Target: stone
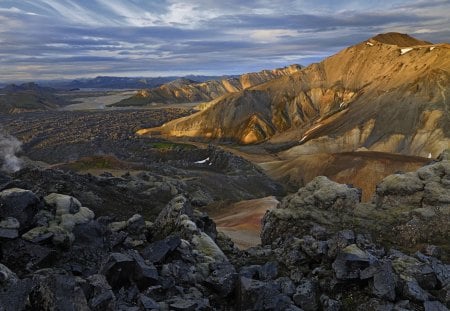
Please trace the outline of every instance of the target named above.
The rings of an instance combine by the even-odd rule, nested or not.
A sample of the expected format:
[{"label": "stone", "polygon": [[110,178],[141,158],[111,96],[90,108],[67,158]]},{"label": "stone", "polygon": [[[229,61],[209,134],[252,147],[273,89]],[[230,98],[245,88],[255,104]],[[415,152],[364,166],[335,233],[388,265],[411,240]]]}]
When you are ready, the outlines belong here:
[{"label": "stone", "polygon": [[306,311],[313,311],[318,310],[319,306],[318,301],[319,303],[318,294],[318,289],[317,285],[314,281],[308,280],[302,280],[300,284],[296,287],[296,292],[293,296],[293,300],[295,304],[301,308]]},{"label": "stone", "polygon": [[336,275],[336,279],[343,280],[358,279],[360,276],[360,271],[368,267],[369,265],[369,258],[368,254],[357,247],[356,244],[351,244],[343,249],[338,255],[335,261],[333,262],[332,267]]},{"label": "stone", "polygon": [[278,285],[279,285],[282,293],[288,296],[291,296],[295,294],[296,290],[296,288],[293,281],[290,278],[286,277],[281,277],[275,280]]},{"label": "stone", "polygon": [[424,305],[424,311],[448,311],[449,309],[444,305],[438,301],[425,301],[423,307]]},{"label": "stone", "polygon": [[25,309],[26,301],[32,285],[30,279],[24,280],[20,280],[17,275],[4,265],[0,263],[0,310],[10,311],[21,310]]},{"label": "stone", "polygon": [[[367,274],[371,274],[370,286],[372,295],[378,298],[391,301],[395,301],[396,296],[395,291],[395,287],[396,281],[391,262],[387,261],[385,262],[381,262],[371,266],[362,271],[361,272],[361,279],[367,278]],[[368,273],[367,270],[371,270],[369,269],[374,269],[373,273]]]},{"label": "stone", "polygon": [[141,255],[146,259],[153,263],[157,263],[161,262],[181,244],[181,239],[175,236],[171,236],[159,241],[154,242],[147,246],[141,251]]},{"label": "stone", "polygon": [[0,238],[13,239],[17,238],[19,236],[19,232],[18,229],[20,228],[20,224],[18,220],[16,218],[12,217],[8,217],[1,221],[0,222]]},{"label": "stone", "polygon": [[49,206],[55,209],[56,216],[60,216],[66,214],[73,214],[78,213],[82,206],[80,202],[75,198],[67,195],[55,193],[51,193],[44,198],[45,203]]},{"label": "stone", "polygon": [[17,188],[11,188],[0,192],[0,218],[12,217],[18,220],[21,226],[26,227],[30,226],[32,224],[34,217],[39,210],[40,209],[39,200],[35,194],[29,190],[25,190]]},{"label": "stone", "polygon": [[210,257],[212,261],[228,261],[227,257],[214,241],[213,242],[212,238],[205,233],[200,231],[200,234],[193,235],[192,240],[192,244],[194,245],[195,249],[205,256]]},{"label": "stone", "polygon": [[141,294],[139,297],[138,302],[140,309],[145,311],[150,310],[160,310],[161,308],[159,304],[151,298]]},{"label": "stone", "polygon": [[416,280],[413,280],[409,281],[404,281],[402,285],[402,293],[403,297],[407,298],[417,302],[424,302],[428,300],[429,300],[430,296],[427,292],[420,287]]},{"label": "stone", "polygon": [[251,279],[244,277],[240,277],[238,281],[238,307],[242,310],[259,310],[263,309],[263,306],[268,304],[270,300],[280,294],[279,290],[279,286],[274,283],[270,282],[265,282]]},{"label": "stone", "polygon": [[40,273],[33,276],[33,281],[36,286],[34,286],[29,295],[29,305],[32,310],[59,310],[63,311],[80,310],[87,310],[89,309],[87,301],[83,291],[78,285],[74,277],[49,269],[46,270],[41,270]]},{"label": "stone", "polygon": [[[178,195],[170,201],[157,217],[153,225],[153,229],[154,239],[161,240],[165,238],[170,235],[174,234],[178,232],[183,231],[184,227],[181,218],[184,214],[189,219],[193,214],[193,210],[191,205],[189,201],[183,195]],[[193,226],[196,227],[194,223]]]},{"label": "stone", "polygon": [[60,226],[67,230],[68,231],[72,231],[75,226],[78,225],[87,223],[95,218],[95,216],[94,212],[86,207],[80,207],[78,211],[79,212],[74,213],[62,214],[60,217]]},{"label": "stone", "polygon": [[332,299],[329,297],[325,295],[321,295],[320,300],[320,302],[324,311],[340,311],[342,307],[342,303],[339,301]]},{"label": "stone", "polygon": [[278,274],[278,263],[276,262],[268,262],[261,266],[261,267],[259,271],[259,279],[262,280],[266,281],[268,280],[272,280],[276,278]]},{"label": "stone", "polygon": [[118,289],[122,287],[126,287],[130,285],[132,279],[135,272],[135,261],[128,256],[120,253],[111,253],[105,263],[101,266],[100,272],[107,278],[108,282],[113,289]]},{"label": "stone", "polygon": [[88,283],[85,287],[84,292],[89,301],[89,305],[92,310],[99,310],[115,309],[116,298],[113,292],[104,275],[98,274],[94,274],[87,279]]},{"label": "stone", "polygon": [[159,283],[159,277],[157,269],[150,263],[146,264],[144,260],[136,251],[130,255],[135,261],[135,270],[132,277],[134,282],[135,282],[139,289],[143,289],[147,288],[152,285],[155,285]]},{"label": "stone", "polygon": [[226,297],[233,293],[237,283],[238,278],[238,274],[236,273],[235,269],[231,264],[227,263],[218,263],[216,264],[211,264],[211,269],[213,270],[207,278],[206,277],[205,283],[210,286],[218,293],[220,297]]},{"label": "stone", "polygon": [[52,266],[57,258],[57,252],[54,250],[48,247],[31,243],[21,239],[16,239],[1,244],[2,256],[2,262],[16,271],[22,271],[22,273],[44,268]]},{"label": "stone", "polygon": [[48,240],[52,238],[54,234],[51,232],[49,232],[48,227],[35,227],[22,235],[22,239],[35,243],[40,243]]},{"label": "stone", "polygon": [[131,218],[127,220],[127,231],[131,234],[138,235],[144,232],[146,228],[145,220],[144,219],[141,215],[137,214],[136,214],[131,217]]}]

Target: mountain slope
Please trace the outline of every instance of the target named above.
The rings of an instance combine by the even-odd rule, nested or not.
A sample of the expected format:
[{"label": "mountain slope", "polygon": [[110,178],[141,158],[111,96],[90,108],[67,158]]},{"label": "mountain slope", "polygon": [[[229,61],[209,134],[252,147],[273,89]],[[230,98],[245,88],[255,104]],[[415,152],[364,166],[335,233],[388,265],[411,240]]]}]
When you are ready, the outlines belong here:
[{"label": "mountain slope", "polygon": [[[317,64],[313,64],[299,71],[236,93],[229,94],[217,99],[206,109],[191,116],[170,122],[155,130],[165,135],[231,140],[246,144],[266,141],[280,145],[287,143],[299,145],[284,152],[284,157],[294,157],[302,154],[329,153],[355,150],[362,148],[375,151],[392,152],[423,156],[436,155],[450,145],[450,104],[447,100],[450,96],[450,44],[430,44],[402,34],[389,33],[375,37],[345,49]],[[152,130],[140,130],[140,134],[147,134]]]},{"label": "mountain slope", "polygon": [[2,89],[0,89],[0,113],[14,113],[28,111],[39,111],[55,109],[65,102],[55,95],[56,89],[40,86],[34,83],[26,83],[19,85],[12,84],[6,86]]},{"label": "mountain slope", "polygon": [[132,97],[115,104],[112,106],[134,106],[145,105],[153,103],[164,103],[168,104],[172,103],[203,102],[212,100],[226,94],[240,91],[282,76],[288,75],[297,72],[302,68],[298,65],[292,65],[287,67],[273,70],[264,70],[260,72],[244,74],[238,77],[220,80],[213,80],[200,83],[187,79],[179,79],[156,88],[142,90]]}]

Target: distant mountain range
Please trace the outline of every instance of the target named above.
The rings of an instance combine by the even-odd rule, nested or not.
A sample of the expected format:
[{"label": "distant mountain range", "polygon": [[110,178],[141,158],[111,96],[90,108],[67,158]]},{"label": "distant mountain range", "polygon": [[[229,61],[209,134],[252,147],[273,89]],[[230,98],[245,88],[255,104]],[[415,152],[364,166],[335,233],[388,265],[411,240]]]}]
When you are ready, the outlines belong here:
[{"label": "distant mountain range", "polygon": [[100,76],[93,78],[87,78],[77,79],[70,81],[44,81],[40,82],[41,85],[48,86],[60,89],[75,89],[79,88],[81,89],[85,88],[102,89],[134,89],[153,88],[178,79],[183,78],[197,82],[201,82],[209,80],[222,79],[234,76],[215,76],[193,75],[189,75],[184,77],[177,76],[161,77],[124,77]]},{"label": "distant mountain range", "polygon": [[172,81],[155,88],[147,88],[140,91],[135,95],[111,106],[144,106],[153,103],[160,103],[167,104],[193,102],[204,102],[209,101],[229,93],[238,92],[274,79],[283,76],[289,75],[299,71],[302,67],[299,65],[292,65],[287,67],[270,70],[264,70],[259,72],[249,73],[234,77],[227,77],[220,79],[210,79],[204,82],[198,82],[198,78],[195,82],[192,78],[183,78]]}]

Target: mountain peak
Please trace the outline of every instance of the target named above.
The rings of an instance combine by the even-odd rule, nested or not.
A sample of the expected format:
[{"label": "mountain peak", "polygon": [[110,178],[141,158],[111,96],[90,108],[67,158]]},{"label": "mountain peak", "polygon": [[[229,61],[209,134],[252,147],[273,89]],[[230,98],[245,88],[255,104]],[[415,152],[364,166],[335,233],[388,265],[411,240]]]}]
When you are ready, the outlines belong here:
[{"label": "mountain peak", "polygon": [[420,40],[410,36],[407,34],[400,33],[395,32],[391,32],[387,33],[379,34],[370,39],[381,43],[392,45],[396,45],[400,47],[406,47],[420,45],[425,45],[432,44],[432,43],[425,41]]}]

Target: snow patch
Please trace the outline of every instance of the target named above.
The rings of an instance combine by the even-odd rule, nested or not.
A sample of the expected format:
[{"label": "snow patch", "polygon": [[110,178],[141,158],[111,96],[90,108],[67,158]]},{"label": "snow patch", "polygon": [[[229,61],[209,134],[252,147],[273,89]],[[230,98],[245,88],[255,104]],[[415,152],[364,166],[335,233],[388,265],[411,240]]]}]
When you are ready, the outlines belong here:
[{"label": "snow patch", "polygon": [[209,161],[211,159],[209,157],[207,158],[206,159],[194,162],[196,164],[203,164]]},{"label": "snow patch", "polygon": [[403,48],[400,50],[401,52],[400,56],[401,55],[403,55],[413,50],[414,49],[410,47],[408,48]]},{"label": "snow patch", "polygon": [[304,138],[303,136],[299,142],[300,143],[304,142],[308,136],[309,135],[305,135]]}]

